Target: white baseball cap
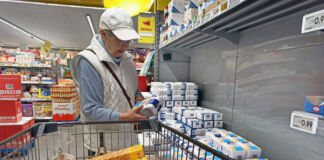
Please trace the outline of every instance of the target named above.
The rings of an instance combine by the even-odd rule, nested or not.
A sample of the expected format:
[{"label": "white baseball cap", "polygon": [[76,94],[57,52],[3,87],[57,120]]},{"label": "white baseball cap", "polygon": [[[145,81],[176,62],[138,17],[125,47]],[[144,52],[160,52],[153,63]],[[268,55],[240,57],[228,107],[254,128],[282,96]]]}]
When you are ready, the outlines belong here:
[{"label": "white baseball cap", "polygon": [[121,40],[125,41],[130,40],[139,39],[140,37],[134,29],[133,22],[129,14],[121,8],[116,7],[114,8],[105,9],[107,10],[101,15],[100,19],[99,28],[107,30],[111,30],[116,37]]}]

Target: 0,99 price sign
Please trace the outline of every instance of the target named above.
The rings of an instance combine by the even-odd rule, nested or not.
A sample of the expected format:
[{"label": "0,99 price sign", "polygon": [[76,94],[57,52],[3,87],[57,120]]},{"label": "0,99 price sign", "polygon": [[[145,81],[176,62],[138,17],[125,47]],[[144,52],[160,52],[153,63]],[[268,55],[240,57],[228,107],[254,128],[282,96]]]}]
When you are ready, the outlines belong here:
[{"label": "0,99 price sign", "polygon": [[324,10],[320,10],[322,11],[313,12],[315,13],[308,14],[303,17],[302,32],[303,33],[307,33],[313,31],[320,30],[324,29]]},{"label": "0,99 price sign", "polygon": [[291,116],[291,120],[290,127],[298,130],[306,132],[312,134],[316,134],[316,132],[318,125],[318,118],[317,116],[313,116],[312,114],[295,111],[294,111]]}]

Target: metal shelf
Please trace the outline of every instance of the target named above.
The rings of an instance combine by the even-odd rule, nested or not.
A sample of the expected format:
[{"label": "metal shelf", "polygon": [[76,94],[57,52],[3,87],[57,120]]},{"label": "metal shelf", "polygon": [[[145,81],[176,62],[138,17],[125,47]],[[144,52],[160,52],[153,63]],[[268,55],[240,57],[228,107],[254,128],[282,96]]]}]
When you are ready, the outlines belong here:
[{"label": "metal shelf", "polygon": [[47,84],[51,85],[55,83],[52,82],[48,82],[36,81],[22,81],[22,84]]},{"label": "metal shelf", "polygon": [[303,10],[314,7],[319,4],[323,4],[324,1],[312,0],[303,1],[287,0],[283,1],[263,0],[246,0],[238,5],[220,14],[216,15],[206,16],[198,20],[194,23],[190,25],[173,37],[168,39],[168,41],[163,43],[164,44],[159,44],[159,49],[178,48],[192,48],[200,46],[206,43],[212,42],[220,38],[224,38],[234,44],[238,44],[239,36],[239,32],[276,20],[292,14],[297,12]]},{"label": "metal shelf", "polygon": [[1,66],[4,67],[9,67],[24,68],[52,68],[52,66],[47,64],[22,64],[6,63],[0,63],[0,68]]},{"label": "metal shelf", "polygon": [[26,102],[37,102],[48,101],[52,101],[52,99],[50,98],[21,98],[21,101]]}]

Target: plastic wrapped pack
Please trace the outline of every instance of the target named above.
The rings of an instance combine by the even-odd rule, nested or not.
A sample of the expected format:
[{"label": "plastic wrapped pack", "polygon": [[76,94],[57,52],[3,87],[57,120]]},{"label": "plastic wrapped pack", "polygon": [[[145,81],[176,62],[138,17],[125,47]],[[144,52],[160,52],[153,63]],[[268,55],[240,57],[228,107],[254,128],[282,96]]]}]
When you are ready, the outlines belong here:
[{"label": "plastic wrapped pack", "polygon": [[187,123],[186,124],[190,127],[195,129],[199,129],[202,128],[202,121],[197,119],[187,119]]},{"label": "plastic wrapped pack", "polygon": [[183,116],[190,119],[196,119],[197,118],[197,114],[196,114],[195,110],[188,110],[190,109],[186,110],[183,112]]}]

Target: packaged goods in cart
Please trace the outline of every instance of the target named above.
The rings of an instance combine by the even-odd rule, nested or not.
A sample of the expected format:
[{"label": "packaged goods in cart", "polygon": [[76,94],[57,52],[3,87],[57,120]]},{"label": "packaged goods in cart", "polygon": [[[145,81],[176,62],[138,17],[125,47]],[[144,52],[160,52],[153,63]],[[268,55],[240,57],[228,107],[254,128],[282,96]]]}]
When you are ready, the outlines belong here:
[{"label": "packaged goods in cart", "polygon": [[56,156],[51,159],[52,160],[76,160],[76,157],[70,154],[66,153],[61,153],[61,154]]},{"label": "packaged goods in cart", "polygon": [[127,160],[141,160],[145,159],[145,155],[144,154],[142,145],[137,145],[135,146],[134,146],[120,150],[116,151],[100,156],[95,157],[93,158],[88,159],[90,160],[101,160],[106,159]]},{"label": "packaged goods in cart", "polygon": [[148,116],[155,116],[157,114],[161,107],[160,106],[160,102],[158,97],[151,97],[153,98],[149,98],[137,103],[136,103],[135,107],[138,107],[143,105],[143,107],[141,111],[139,112],[143,115]]}]

